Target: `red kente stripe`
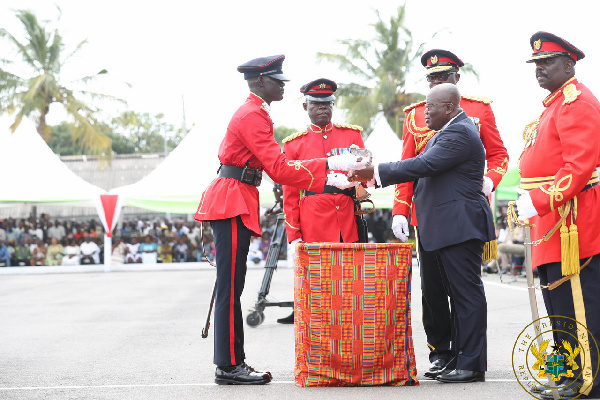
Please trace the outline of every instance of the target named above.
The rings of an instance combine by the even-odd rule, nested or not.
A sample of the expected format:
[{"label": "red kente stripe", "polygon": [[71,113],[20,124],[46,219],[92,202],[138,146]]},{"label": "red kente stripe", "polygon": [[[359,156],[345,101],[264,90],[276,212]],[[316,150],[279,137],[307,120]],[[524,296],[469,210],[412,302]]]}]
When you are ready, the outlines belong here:
[{"label": "red kente stripe", "polygon": [[235,289],[235,269],[236,265],[237,245],[237,221],[235,217],[231,219],[232,242],[231,269],[231,282],[230,305],[230,313],[229,317],[230,329],[230,349],[231,365],[236,365],[235,354],[235,342],[234,311]]}]

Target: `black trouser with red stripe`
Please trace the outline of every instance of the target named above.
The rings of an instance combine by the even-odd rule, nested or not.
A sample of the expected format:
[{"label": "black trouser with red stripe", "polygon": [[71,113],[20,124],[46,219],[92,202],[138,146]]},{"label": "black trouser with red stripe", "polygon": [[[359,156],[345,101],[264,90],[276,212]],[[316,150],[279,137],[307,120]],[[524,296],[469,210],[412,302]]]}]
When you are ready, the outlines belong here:
[{"label": "black trouser with red stripe", "polygon": [[[579,288],[575,288],[575,292],[580,292],[582,297],[574,296],[573,284],[570,280],[551,290],[546,288],[542,289],[542,293],[546,309],[548,315],[555,315],[577,320],[575,308],[579,309],[585,316],[592,368],[592,374],[594,378],[591,392],[588,398],[600,398],[599,352],[600,348],[600,255],[595,255],[589,264],[582,269],[579,278]],[[573,323],[566,327],[561,325],[552,331],[555,344],[561,344],[563,340],[569,342],[574,350],[576,346],[582,348],[581,343],[585,338],[578,339],[577,324]],[[539,265],[538,270],[541,285],[545,286],[562,278],[561,263],[556,262]],[[577,380],[576,386],[580,387],[585,384],[583,378],[581,357],[584,351],[580,350],[580,354],[575,359],[579,368],[574,371],[575,378],[564,380],[561,385],[569,384],[565,381]],[[581,259],[580,264],[586,263],[587,259]],[[560,354],[564,353],[567,349],[561,348]],[[593,339],[589,337],[590,333]]]},{"label": "black trouser with red stripe", "polygon": [[214,310],[214,363],[218,366],[224,366],[241,364],[245,360],[243,322],[240,298],[244,288],[247,258],[251,236],[251,231],[246,228],[239,217],[235,218],[211,221],[214,239],[217,274],[216,294]]}]

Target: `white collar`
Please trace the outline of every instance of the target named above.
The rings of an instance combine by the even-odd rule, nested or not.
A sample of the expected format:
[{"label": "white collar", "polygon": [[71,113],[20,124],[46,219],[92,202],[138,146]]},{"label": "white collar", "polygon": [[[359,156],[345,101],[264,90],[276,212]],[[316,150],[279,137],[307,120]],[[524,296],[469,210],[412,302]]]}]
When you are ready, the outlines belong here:
[{"label": "white collar", "polygon": [[462,112],[458,114],[446,123],[440,130],[441,131],[442,131],[453,121],[459,116],[464,113],[464,111],[460,111]]}]

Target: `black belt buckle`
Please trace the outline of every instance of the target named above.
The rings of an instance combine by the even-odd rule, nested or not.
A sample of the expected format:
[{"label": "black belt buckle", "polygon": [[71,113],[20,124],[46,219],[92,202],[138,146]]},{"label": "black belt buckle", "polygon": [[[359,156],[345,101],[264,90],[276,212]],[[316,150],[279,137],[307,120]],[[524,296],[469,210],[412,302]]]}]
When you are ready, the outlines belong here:
[{"label": "black belt buckle", "polygon": [[259,186],[261,182],[262,178],[262,171],[248,168],[249,167],[244,167],[242,171],[241,178],[240,180],[244,183],[256,186]]}]

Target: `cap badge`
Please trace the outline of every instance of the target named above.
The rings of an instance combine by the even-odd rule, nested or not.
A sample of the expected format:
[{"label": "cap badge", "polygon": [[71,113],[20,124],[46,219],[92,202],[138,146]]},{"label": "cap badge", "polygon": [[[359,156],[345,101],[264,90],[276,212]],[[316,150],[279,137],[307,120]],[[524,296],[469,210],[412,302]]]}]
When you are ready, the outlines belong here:
[{"label": "cap badge", "polygon": [[541,48],[542,43],[541,39],[539,39],[533,43],[535,51],[539,51]]},{"label": "cap badge", "polygon": [[430,58],[431,64],[437,64],[438,62],[438,57],[435,55]]},{"label": "cap badge", "polygon": [[320,89],[324,89],[326,86],[326,84],[324,83],[320,84],[319,87]]}]

